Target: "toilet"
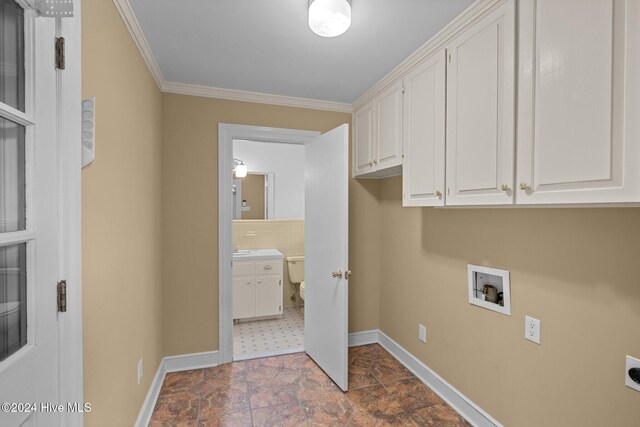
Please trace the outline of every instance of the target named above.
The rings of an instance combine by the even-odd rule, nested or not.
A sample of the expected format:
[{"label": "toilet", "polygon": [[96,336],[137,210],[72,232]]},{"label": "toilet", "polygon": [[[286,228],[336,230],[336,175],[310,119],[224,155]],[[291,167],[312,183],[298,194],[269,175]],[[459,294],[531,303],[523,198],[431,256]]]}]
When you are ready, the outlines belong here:
[{"label": "toilet", "polygon": [[289,256],[291,257],[286,257],[289,279],[292,283],[296,284],[300,283],[300,291],[299,291],[301,299],[304,301],[305,295],[304,268],[304,256]]}]

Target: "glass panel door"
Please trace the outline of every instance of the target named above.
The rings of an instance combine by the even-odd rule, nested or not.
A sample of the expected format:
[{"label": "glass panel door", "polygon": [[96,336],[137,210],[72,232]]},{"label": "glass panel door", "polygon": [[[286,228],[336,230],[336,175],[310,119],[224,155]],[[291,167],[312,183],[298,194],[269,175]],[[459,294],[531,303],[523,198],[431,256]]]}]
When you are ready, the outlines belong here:
[{"label": "glass panel door", "polygon": [[33,123],[25,112],[25,11],[15,0],[0,0],[0,362],[6,359],[17,352],[27,344],[27,260],[28,246],[33,244],[34,236],[27,228],[27,139],[28,129]]},{"label": "glass panel door", "polygon": [[1,102],[21,111],[25,112],[25,76],[24,45],[24,9],[13,0],[0,0],[0,64],[2,68],[0,75],[0,102]]},{"label": "glass panel door", "polygon": [[0,362],[17,351],[27,343],[26,329],[27,325],[26,296],[26,243],[0,247]]}]

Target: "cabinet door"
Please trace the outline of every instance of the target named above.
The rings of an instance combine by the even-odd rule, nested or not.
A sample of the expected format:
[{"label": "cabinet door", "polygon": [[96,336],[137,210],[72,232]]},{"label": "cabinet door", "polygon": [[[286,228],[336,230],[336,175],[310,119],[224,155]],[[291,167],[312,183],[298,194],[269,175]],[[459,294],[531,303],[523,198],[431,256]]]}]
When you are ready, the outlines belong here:
[{"label": "cabinet door", "polygon": [[253,276],[246,276],[244,277],[237,277],[233,278],[233,318],[236,319],[250,318],[255,316],[256,301],[255,296],[255,286]]},{"label": "cabinet door", "polygon": [[256,300],[255,307],[255,315],[256,317],[277,315],[282,313],[283,293],[281,276],[256,276],[255,296]]},{"label": "cabinet door", "polygon": [[374,147],[375,143],[374,120],[374,103],[372,102],[354,112],[353,119],[354,123],[353,162],[353,174],[356,176],[375,171],[375,167],[373,161],[375,158]]},{"label": "cabinet door", "polygon": [[385,169],[391,167],[402,165],[402,141],[403,93],[402,81],[398,81],[378,96],[375,101],[376,127],[376,141],[377,141],[375,164],[377,170]]},{"label": "cabinet door", "polygon": [[403,169],[403,206],[444,206],[445,172],[445,72],[446,52],[442,50],[424,61],[408,74],[404,80],[404,149],[405,155]]},{"label": "cabinet door", "polygon": [[519,88],[519,118],[517,172],[518,179],[517,204],[627,202],[640,200],[640,119],[639,98],[640,94],[640,3],[636,0],[523,0],[520,5]]},{"label": "cabinet door", "polygon": [[513,203],[514,164],[515,68],[515,9],[514,0],[508,0],[475,23],[452,41],[447,48],[448,59],[447,74],[447,205],[493,205]]}]

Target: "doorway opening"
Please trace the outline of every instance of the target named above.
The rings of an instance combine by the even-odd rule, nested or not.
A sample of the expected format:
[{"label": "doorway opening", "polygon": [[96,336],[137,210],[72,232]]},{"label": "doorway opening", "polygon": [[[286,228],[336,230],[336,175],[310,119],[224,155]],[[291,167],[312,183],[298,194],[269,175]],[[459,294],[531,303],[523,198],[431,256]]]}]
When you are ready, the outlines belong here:
[{"label": "doorway opening", "polygon": [[237,360],[304,351],[304,268],[305,148],[304,143],[290,143],[257,141],[242,139],[233,139],[234,174],[231,189],[233,200],[232,310],[233,328],[233,359]]},{"label": "doorway opening", "polygon": [[304,145],[319,136],[320,132],[226,124],[219,124],[219,145],[219,332],[219,359],[221,364],[237,360],[303,351],[304,317],[304,303],[300,296],[300,283],[291,283],[286,257],[291,258],[301,267],[300,257],[304,257]]},{"label": "doorway opening", "polygon": [[[282,314],[284,308],[280,305],[276,314],[273,310],[278,301],[284,301],[284,292],[278,296],[273,290],[285,285],[279,277],[284,274],[284,255],[273,248],[251,250],[238,248],[234,260],[233,217],[233,188],[234,168],[238,175],[248,174],[249,169],[242,159],[234,158],[234,141],[243,140],[261,143],[304,144],[304,272],[300,281],[304,280],[304,347],[287,351],[304,350],[343,391],[348,390],[348,280],[351,275],[348,265],[348,164],[349,124],[344,124],[324,133],[273,128],[219,124],[218,141],[219,253],[219,364],[230,363],[233,359],[233,319],[244,315],[234,315],[234,310],[245,310],[254,318]],[[260,205],[256,210],[268,214],[268,199],[264,206]],[[276,216],[280,205],[277,198],[271,204]],[[264,353],[253,353],[239,358],[264,357]],[[274,172],[275,191],[278,191],[280,179]],[[286,266],[295,283],[296,268],[290,269]],[[251,301],[245,306],[237,307],[235,301]],[[240,291],[247,293],[247,298],[236,298]],[[240,201],[246,200],[246,207],[251,207],[249,200],[241,196]],[[271,173],[267,169],[258,168],[256,172]],[[260,197],[270,198],[266,190]],[[260,219],[260,224],[266,224],[269,219]],[[250,237],[259,237],[256,233],[248,233]],[[301,260],[290,257],[289,262]],[[277,350],[270,354],[283,354]],[[236,187],[236,197],[241,192]],[[253,259],[245,258],[249,253]]]}]

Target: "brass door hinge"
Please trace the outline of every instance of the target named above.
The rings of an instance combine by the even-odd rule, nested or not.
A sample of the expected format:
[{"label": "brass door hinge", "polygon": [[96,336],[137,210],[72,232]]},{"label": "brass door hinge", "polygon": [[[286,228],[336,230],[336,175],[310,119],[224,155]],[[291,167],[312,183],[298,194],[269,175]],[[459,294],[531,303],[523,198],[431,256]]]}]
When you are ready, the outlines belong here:
[{"label": "brass door hinge", "polygon": [[67,312],[67,297],[66,280],[63,280],[57,283],[57,302],[58,312]]},{"label": "brass door hinge", "polygon": [[65,41],[64,37],[57,37],[55,40],[55,63],[56,69],[65,70]]}]

